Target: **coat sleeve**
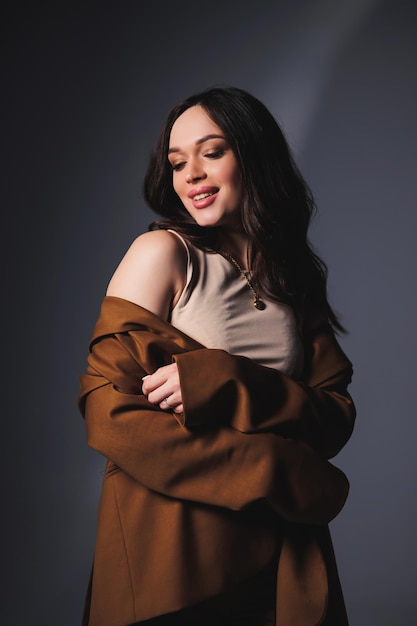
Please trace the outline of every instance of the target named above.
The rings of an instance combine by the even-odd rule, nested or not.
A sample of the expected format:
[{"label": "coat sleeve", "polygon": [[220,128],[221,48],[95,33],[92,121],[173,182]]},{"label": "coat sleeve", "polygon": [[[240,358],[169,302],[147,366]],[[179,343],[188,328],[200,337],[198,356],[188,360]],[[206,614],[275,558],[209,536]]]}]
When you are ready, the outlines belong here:
[{"label": "coat sleeve", "polygon": [[[81,377],[80,410],[85,419],[88,444],[145,487],[172,498],[239,510],[260,501],[266,502],[284,519],[291,522],[311,524],[326,524],[337,515],[345,503],[349,486],[345,475],[304,442],[269,432],[243,433],[228,424],[219,423],[217,428],[200,427],[197,432],[180,424],[172,414],[161,411],[140,394],[140,379],[146,371],[140,363],[143,358],[142,347],[131,332],[104,334],[92,344],[87,373]],[[158,341],[155,337],[149,344],[154,355]]]},{"label": "coat sleeve", "polygon": [[303,381],[297,381],[274,369],[262,366],[245,357],[232,355],[222,350],[199,350],[173,355],[179,370],[184,409],[183,424],[190,429],[197,428],[203,424],[212,424],[220,417],[239,431],[247,433],[264,432],[274,432],[279,435],[305,441],[326,458],[334,457],[345,444],[351,435],[355,419],[355,407],[347,390],[352,378],[352,366],[340,347],[331,328],[326,325],[312,333],[306,342],[306,369]]}]

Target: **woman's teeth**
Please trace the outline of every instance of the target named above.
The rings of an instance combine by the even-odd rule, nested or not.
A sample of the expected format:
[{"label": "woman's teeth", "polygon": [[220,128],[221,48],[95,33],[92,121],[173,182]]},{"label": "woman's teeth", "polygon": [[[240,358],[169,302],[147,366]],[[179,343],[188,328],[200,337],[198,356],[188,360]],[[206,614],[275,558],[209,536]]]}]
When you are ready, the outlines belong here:
[{"label": "woman's teeth", "polygon": [[198,194],[192,198],[194,199],[192,200],[197,200],[195,201],[201,200],[212,195],[217,192],[208,192],[210,193],[204,193]]}]

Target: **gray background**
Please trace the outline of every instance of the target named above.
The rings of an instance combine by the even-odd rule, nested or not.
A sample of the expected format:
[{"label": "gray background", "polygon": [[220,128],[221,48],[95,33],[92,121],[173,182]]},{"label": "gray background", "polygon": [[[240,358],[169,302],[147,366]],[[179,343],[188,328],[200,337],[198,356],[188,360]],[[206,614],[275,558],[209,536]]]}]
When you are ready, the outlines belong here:
[{"label": "gray background", "polygon": [[2,444],[4,494],[2,518],[3,573],[0,623],[5,626],[73,626],[78,625],[93,552],[97,506],[104,460],[86,446],[83,423],[76,406],[79,374],[84,371],[88,342],[110,275],[133,238],[154,218],[141,201],[142,179],[148,156],[168,110],[180,99],[217,82],[246,88],[264,101],[282,125],[320,208],[310,235],[330,269],[330,297],[351,333],[340,341],[356,367],[352,390],[358,409],[357,425],[351,440],[335,461],[350,477],[351,491],[345,508],[331,526],[352,626],[415,626],[417,622],[416,577],[416,428],[414,368],[416,346],[415,247],[417,179],[416,6],[404,0],[325,0],[242,3],[222,0],[155,2],[55,3],[14,3],[4,21],[2,148],[3,329]]}]

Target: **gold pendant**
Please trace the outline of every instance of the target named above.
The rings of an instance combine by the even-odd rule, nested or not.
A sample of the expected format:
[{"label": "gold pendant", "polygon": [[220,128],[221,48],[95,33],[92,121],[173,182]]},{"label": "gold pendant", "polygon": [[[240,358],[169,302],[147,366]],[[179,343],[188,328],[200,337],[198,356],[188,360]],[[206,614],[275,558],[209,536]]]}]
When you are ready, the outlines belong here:
[{"label": "gold pendant", "polygon": [[257,310],[264,310],[266,307],[265,303],[261,300],[260,299],[256,299],[253,304]]}]

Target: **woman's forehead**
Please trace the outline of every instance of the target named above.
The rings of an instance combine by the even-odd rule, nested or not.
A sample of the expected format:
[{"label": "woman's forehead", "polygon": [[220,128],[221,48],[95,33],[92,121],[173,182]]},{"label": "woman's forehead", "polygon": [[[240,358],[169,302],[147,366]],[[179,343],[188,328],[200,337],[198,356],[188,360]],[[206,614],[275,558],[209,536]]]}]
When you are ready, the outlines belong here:
[{"label": "woman's forehead", "polygon": [[204,109],[199,105],[195,105],[182,113],[173,124],[170,135],[169,149],[180,148],[187,145],[194,145],[200,143],[202,139],[209,138],[216,136],[224,137],[224,134],[218,125],[212,120]]}]

